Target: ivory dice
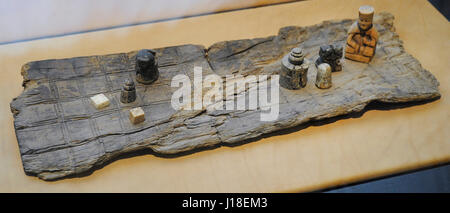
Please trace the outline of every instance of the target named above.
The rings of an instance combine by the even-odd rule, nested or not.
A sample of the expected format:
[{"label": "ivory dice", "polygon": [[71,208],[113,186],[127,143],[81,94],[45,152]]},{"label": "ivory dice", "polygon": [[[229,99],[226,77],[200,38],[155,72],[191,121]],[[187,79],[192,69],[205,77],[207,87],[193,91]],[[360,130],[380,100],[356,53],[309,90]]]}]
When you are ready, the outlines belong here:
[{"label": "ivory dice", "polygon": [[145,121],[145,113],[141,107],[137,107],[137,108],[130,109],[130,111],[129,118],[132,124],[138,124],[144,121]]},{"label": "ivory dice", "polygon": [[108,98],[103,94],[99,94],[94,96],[93,96],[90,98],[92,102],[96,109],[101,109],[106,107],[109,106],[110,102]]}]

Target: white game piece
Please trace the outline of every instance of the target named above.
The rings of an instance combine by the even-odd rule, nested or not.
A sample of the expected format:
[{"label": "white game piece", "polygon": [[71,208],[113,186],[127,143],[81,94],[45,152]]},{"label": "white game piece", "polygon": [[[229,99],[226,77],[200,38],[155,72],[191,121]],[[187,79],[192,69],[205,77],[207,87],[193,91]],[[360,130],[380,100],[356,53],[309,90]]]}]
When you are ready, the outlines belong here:
[{"label": "white game piece", "polygon": [[141,107],[137,107],[137,108],[130,109],[130,113],[129,116],[131,123],[136,124],[140,123],[144,121],[145,121],[145,113]]},{"label": "white game piece", "polygon": [[97,109],[101,109],[105,107],[109,106],[110,102],[108,98],[103,94],[99,94],[94,96],[93,96],[90,98],[94,105]]},{"label": "white game piece", "polygon": [[321,89],[327,89],[331,87],[332,85],[332,74],[331,67],[330,65],[326,63],[323,63],[319,65],[317,69],[316,82],[316,86]]}]

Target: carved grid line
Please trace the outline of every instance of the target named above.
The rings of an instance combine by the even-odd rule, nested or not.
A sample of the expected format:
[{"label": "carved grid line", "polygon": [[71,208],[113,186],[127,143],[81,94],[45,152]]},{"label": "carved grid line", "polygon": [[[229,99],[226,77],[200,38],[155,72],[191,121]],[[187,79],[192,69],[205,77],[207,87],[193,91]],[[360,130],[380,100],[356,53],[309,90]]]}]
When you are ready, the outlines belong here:
[{"label": "carved grid line", "polygon": [[[104,64],[101,59],[98,58],[102,56],[95,56],[99,66],[102,72],[96,74],[91,76],[78,76],[73,78],[67,79],[53,78],[55,79],[44,79],[43,82],[48,81],[50,88],[54,87],[53,91],[58,91],[55,83],[59,81],[71,80],[75,81],[79,91],[81,95],[71,97],[63,98],[59,98],[59,91],[55,97],[47,99],[47,102],[43,101],[42,103],[52,103],[56,104],[60,109],[64,109],[63,108],[60,103],[74,100],[81,99],[83,104],[90,104],[89,97],[85,94],[84,89],[80,81],[80,80],[93,77],[104,76],[107,84],[110,84],[107,88],[109,93],[111,95],[115,92],[120,91],[120,89],[115,90],[111,89],[113,84],[108,75],[120,73],[128,73],[128,74],[132,80],[133,76],[131,71],[132,69],[120,69],[119,68],[120,72],[111,72],[107,73]],[[95,112],[89,111],[89,119],[90,125],[92,121],[91,119],[99,116],[106,115],[111,113],[118,112],[121,119],[119,119],[122,131],[125,132],[123,122],[123,117],[121,111],[120,103],[116,103],[115,109],[106,110],[99,112]],[[57,123],[63,123],[65,128],[63,129],[67,130],[66,121],[70,121],[78,116],[67,116],[69,117],[64,117],[63,121],[57,121]],[[142,102],[141,107],[163,104],[161,103],[167,103],[168,100],[163,100],[146,104]],[[125,60],[125,64],[129,67],[131,66],[129,58],[122,54],[120,57]],[[28,124],[30,125],[24,128],[34,127],[34,126],[42,124],[41,122],[36,122]],[[179,59],[177,47],[175,50],[176,56],[175,60]],[[179,69],[183,69],[184,65],[175,64]],[[148,86],[136,85],[137,88],[146,88]],[[93,129],[95,135],[99,134],[97,129]],[[72,60],[72,69],[74,66]],[[157,86],[160,84],[152,85],[153,86]],[[166,85],[167,84],[162,84],[159,86]],[[67,135],[71,136],[70,135],[67,131]],[[181,71],[186,74],[184,70]],[[142,100],[140,96],[137,97]]]},{"label": "carved grid line", "polygon": [[[63,109],[61,104],[58,100],[54,105],[55,107],[55,111],[57,115],[58,119],[57,118],[59,125],[60,123],[62,127],[62,131],[64,142],[68,147],[67,150],[69,158],[69,159],[71,163],[70,167],[72,172],[75,172],[75,168],[74,153],[71,147],[70,148],[70,143],[67,139],[71,140],[71,137],[66,123],[64,120],[64,114]],[[59,98],[59,93],[58,88],[56,84],[56,80],[53,80],[49,79],[49,86],[52,92],[54,93],[54,97],[55,97],[57,101]]]},{"label": "carved grid line", "polygon": [[[121,131],[122,132],[126,132],[124,126],[121,110],[120,105],[120,99],[115,101],[115,106],[113,110],[112,111],[113,114],[115,110],[116,113],[118,113],[119,123]],[[113,86],[113,84],[110,78],[109,77],[108,73],[106,73],[106,70],[104,66],[104,63],[99,63],[101,64],[101,68],[104,73],[104,75],[109,93],[111,94],[114,99],[116,99],[116,98],[113,94],[112,90]],[[129,142],[129,138],[127,135],[125,138],[127,143]],[[102,143],[104,148],[105,154],[106,152],[106,148],[105,148],[103,143],[103,139],[102,138]],[[128,67],[128,64],[127,65]]]}]

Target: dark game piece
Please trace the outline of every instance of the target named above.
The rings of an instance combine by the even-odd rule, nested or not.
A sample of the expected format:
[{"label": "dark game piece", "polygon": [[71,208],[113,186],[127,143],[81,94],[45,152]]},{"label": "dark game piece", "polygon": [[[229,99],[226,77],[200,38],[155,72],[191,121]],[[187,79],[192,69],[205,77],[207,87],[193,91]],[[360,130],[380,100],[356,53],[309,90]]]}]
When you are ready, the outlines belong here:
[{"label": "dark game piece", "polygon": [[286,89],[297,90],[301,88],[306,86],[307,80],[307,72],[309,67],[308,62],[304,57],[302,49],[298,47],[292,49],[290,53],[284,56],[282,60],[282,68],[280,74],[280,85]]},{"label": "dark game piece", "polygon": [[122,87],[121,95],[121,99],[120,99],[122,103],[131,103],[135,101],[136,97],[136,91],[134,82],[130,79],[127,79],[123,88]]},{"label": "dark game piece", "polygon": [[146,84],[150,84],[157,80],[159,76],[158,66],[157,61],[155,57],[155,53],[153,50],[143,49],[138,52],[136,56],[136,79],[139,83]]},{"label": "dark game piece", "polygon": [[343,55],[343,50],[342,46],[334,45],[322,45],[321,47],[320,45],[319,58],[315,61],[315,65],[318,67],[320,64],[325,63],[329,64],[331,68],[331,71],[334,72],[341,71],[342,69],[341,59]]}]

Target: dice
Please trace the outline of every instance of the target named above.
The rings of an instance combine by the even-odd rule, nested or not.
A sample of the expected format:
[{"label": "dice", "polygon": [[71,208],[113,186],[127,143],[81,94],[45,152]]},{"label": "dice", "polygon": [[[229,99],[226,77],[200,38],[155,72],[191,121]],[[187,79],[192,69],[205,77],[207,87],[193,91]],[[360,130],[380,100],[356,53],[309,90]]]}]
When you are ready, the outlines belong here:
[{"label": "dice", "polygon": [[90,98],[92,102],[96,109],[101,109],[106,107],[109,106],[110,102],[108,98],[103,94],[99,94],[94,96],[93,96]]},{"label": "dice", "polygon": [[144,121],[145,121],[145,113],[141,107],[137,107],[137,108],[130,109],[129,118],[131,123],[134,124],[138,124]]}]

